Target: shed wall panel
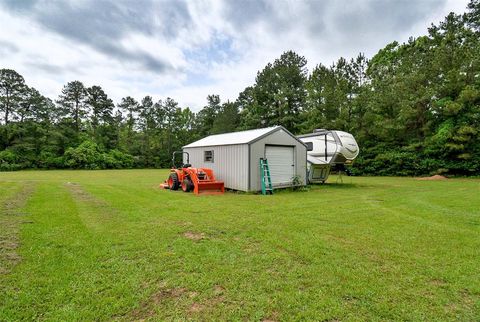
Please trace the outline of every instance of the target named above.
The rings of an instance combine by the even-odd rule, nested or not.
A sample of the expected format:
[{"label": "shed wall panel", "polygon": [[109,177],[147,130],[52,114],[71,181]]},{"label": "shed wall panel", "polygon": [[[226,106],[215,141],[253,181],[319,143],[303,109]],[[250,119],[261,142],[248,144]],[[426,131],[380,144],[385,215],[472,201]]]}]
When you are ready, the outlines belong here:
[{"label": "shed wall panel", "polygon": [[[248,191],[249,162],[248,155],[248,144],[242,144],[240,145],[230,145],[203,147],[184,148],[183,151],[190,153],[190,164],[194,167],[201,167],[210,168],[214,170],[215,175],[218,180],[224,181],[225,188],[243,191]],[[213,158],[214,158],[213,162],[204,162],[204,151],[213,151],[214,154]]]}]

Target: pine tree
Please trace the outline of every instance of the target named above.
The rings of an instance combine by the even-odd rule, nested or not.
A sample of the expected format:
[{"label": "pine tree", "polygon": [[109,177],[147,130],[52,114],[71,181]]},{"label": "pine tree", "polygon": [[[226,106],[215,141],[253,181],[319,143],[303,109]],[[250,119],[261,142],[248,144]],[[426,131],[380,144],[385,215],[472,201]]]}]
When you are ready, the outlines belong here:
[{"label": "pine tree", "polygon": [[64,116],[73,120],[75,132],[78,134],[81,129],[82,121],[89,111],[89,107],[86,103],[86,98],[87,92],[84,85],[79,81],[73,81],[66,84],[62,90],[62,92],[57,102],[60,106],[60,108]]},{"label": "pine tree", "polygon": [[27,89],[25,82],[23,77],[15,71],[10,69],[0,69],[0,110],[3,114],[3,121],[6,126],[9,122],[11,117],[17,110],[24,94]]}]

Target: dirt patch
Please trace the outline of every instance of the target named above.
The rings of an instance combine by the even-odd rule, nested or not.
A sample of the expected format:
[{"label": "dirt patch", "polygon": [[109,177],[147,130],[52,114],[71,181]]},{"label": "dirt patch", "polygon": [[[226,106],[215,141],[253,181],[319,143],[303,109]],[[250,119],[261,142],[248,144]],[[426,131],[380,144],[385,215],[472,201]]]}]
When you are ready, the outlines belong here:
[{"label": "dirt patch", "polygon": [[192,291],[190,292],[188,292],[188,297],[190,298],[194,298],[198,296],[199,294],[198,292]]},{"label": "dirt patch", "polygon": [[459,296],[457,301],[455,302],[451,302],[445,305],[444,308],[446,312],[449,312],[453,314],[459,313],[463,311],[468,310],[470,311],[474,309],[476,301],[476,297],[467,290],[465,289],[461,289],[458,294]]},{"label": "dirt patch", "polygon": [[19,234],[20,224],[29,222],[30,223],[33,221],[25,221],[24,217],[26,214],[23,210],[29,198],[34,192],[35,188],[30,182],[16,194],[5,201],[0,207],[0,227],[3,227],[0,230],[0,274],[8,274],[14,265],[18,263],[21,259],[17,252],[17,249],[20,245]]},{"label": "dirt patch", "polygon": [[474,297],[476,297],[478,300],[478,296],[474,296],[471,292],[466,289],[464,289],[460,291],[460,294],[462,301],[463,304],[468,307],[472,307],[475,305],[475,301]]},{"label": "dirt patch", "polygon": [[426,177],[416,178],[416,180],[423,181],[432,181],[445,180],[449,179],[447,177],[440,175],[432,175],[434,176]]},{"label": "dirt patch", "polygon": [[445,281],[441,279],[432,279],[431,281],[430,279],[430,284],[434,286],[441,287],[446,286],[448,283]]},{"label": "dirt patch", "polygon": [[226,289],[220,285],[213,286],[213,296],[209,298],[205,298],[201,299],[201,293],[183,287],[169,288],[163,283],[159,283],[159,291],[155,292],[144,301],[135,309],[123,315],[114,317],[114,319],[125,320],[136,320],[134,321],[154,319],[157,315],[159,308],[163,305],[168,305],[173,302],[184,307],[184,311],[185,317],[192,316],[199,314],[207,314],[216,306],[225,301],[224,293]]},{"label": "dirt patch", "polygon": [[215,285],[214,288],[214,294],[216,295],[220,295],[224,293],[225,292],[225,288],[219,285]]},{"label": "dirt patch", "polygon": [[190,231],[186,231],[188,232],[183,233],[183,236],[188,239],[195,241],[199,241],[205,239],[205,234],[203,233],[198,233]]},{"label": "dirt patch", "polygon": [[276,311],[273,312],[273,313],[269,315],[269,317],[262,319],[262,322],[275,322],[279,321],[279,313]]},{"label": "dirt patch", "polygon": [[187,292],[187,288],[173,288],[171,289],[163,289],[153,294],[148,302],[151,303],[157,304],[161,302],[163,300],[170,298],[177,298],[181,296]]},{"label": "dirt patch", "polygon": [[188,311],[190,313],[197,313],[203,310],[204,309],[203,305],[202,305],[198,303],[193,303],[190,307]]},{"label": "dirt patch", "polygon": [[145,301],[141,303],[139,307],[127,314],[128,320],[142,320],[150,318],[156,315],[155,308],[157,306],[162,302],[170,299],[174,299],[179,298],[187,294],[187,288],[170,288],[168,289],[161,289],[153,294]]},{"label": "dirt patch", "polygon": [[193,302],[191,306],[188,308],[186,313],[189,315],[193,315],[202,312],[208,315],[209,312],[213,310],[216,306],[225,301],[225,300],[224,296],[220,296],[218,295],[211,298],[202,301],[201,303],[197,302]]}]

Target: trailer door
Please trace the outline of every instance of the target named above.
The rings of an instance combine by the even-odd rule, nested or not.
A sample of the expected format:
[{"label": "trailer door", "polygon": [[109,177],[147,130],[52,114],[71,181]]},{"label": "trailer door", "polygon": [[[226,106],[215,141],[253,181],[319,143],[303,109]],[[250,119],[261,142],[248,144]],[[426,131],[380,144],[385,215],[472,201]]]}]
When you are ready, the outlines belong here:
[{"label": "trailer door", "polygon": [[265,156],[268,161],[272,183],[273,186],[281,187],[282,186],[291,186],[293,178],[295,175],[294,146],[285,146],[265,145]]}]

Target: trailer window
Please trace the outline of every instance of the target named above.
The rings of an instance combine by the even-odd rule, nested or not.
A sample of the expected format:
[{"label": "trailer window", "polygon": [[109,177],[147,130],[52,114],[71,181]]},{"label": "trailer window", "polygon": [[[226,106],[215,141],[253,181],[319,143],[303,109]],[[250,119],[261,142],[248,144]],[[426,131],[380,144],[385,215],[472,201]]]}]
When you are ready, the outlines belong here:
[{"label": "trailer window", "polygon": [[212,162],[213,164],[214,160],[214,154],[213,150],[207,150],[209,151],[204,151],[204,162]]}]

